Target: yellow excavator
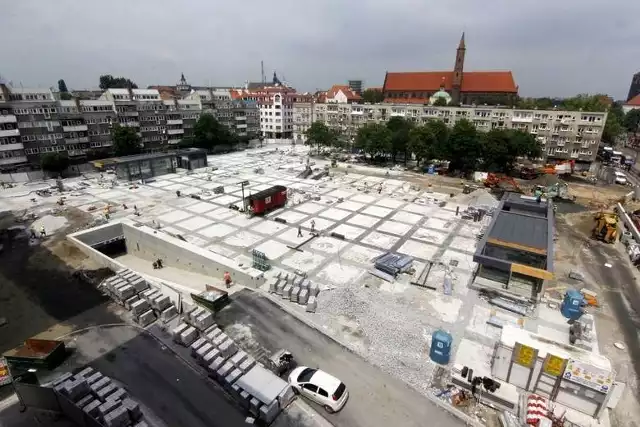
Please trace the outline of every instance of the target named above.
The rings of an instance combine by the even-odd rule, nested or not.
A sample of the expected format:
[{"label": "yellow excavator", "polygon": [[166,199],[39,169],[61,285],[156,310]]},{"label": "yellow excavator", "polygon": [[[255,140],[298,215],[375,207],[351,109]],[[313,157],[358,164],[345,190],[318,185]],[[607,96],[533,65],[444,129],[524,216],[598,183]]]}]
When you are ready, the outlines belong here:
[{"label": "yellow excavator", "polygon": [[614,212],[607,212],[601,211],[594,217],[595,225],[592,231],[592,236],[596,239],[600,240],[606,243],[614,243],[618,234],[618,214]]}]

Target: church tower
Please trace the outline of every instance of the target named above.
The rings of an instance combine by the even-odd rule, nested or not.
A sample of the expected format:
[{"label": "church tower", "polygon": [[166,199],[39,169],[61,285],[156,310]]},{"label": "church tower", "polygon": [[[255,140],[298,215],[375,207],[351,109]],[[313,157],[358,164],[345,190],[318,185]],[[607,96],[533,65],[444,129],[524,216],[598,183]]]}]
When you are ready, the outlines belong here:
[{"label": "church tower", "polygon": [[453,75],[452,90],[452,102],[456,104],[461,102],[460,94],[462,85],[463,75],[464,61],[466,49],[465,40],[465,35],[463,31],[457,50],[456,58]]}]

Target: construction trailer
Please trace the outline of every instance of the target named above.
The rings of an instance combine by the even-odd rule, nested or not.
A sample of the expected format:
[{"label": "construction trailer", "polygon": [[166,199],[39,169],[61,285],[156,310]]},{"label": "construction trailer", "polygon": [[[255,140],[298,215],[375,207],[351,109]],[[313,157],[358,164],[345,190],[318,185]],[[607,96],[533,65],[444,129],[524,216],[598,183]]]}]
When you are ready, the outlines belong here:
[{"label": "construction trailer", "polygon": [[285,206],[287,199],[287,188],[281,185],[277,185],[246,197],[244,202],[246,207],[255,215],[262,215],[269,211]]}]

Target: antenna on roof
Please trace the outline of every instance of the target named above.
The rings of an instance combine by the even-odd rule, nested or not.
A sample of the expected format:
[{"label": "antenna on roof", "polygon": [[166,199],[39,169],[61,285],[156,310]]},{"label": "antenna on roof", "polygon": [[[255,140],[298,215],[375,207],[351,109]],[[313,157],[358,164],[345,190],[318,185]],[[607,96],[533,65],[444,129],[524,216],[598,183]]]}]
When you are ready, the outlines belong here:
[{"label": "antenna on roof", "polygon": [[265,61],[261,60],[261,82],[263,85],[267,82],[266,81],[264,70],[264,62]]}]

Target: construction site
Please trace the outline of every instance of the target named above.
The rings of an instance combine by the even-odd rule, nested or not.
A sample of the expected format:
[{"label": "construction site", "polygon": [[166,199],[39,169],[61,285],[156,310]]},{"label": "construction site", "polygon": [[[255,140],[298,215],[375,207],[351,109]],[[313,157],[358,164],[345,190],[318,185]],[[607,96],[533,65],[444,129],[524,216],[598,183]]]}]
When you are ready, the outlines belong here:
[{"label": "construction site", "polygon": [[[562,177],[550,171],[527,181],[482,173],[473,181],[337,162],[311,157],[307,147],[281,146],[207,157],[207,167],[173,172],[140,181],[123,181],[107,170],[64,180],[15,185],[0,192],[4,214],[2,256],[26,265],[40,264],[40,282],[47,278],[46,256],[54,256],[61,266],[52,290],[32,282],[25,291],[20,282],[25,270],[16,265],[2,267],[4,300],[10,304],[0,335],[8,351],[30,338],[58,339],[86,325],[130,323],[153,333],[187,360],[195,359],[202,376],[212,378],[249,417],[270,422],[292,417],[286,383],[266,398],[250,381],[256,367],[266,366],[284,348],[305,365],[319,367],[339,377],[350,390],[350,400],[338,414],[316,416],[299,425],[319,425],[319,418],[335,426],[380,425],[422,425],[427,416],[434,425],[475,425],[632,426],[640,413],[635,360],[639,360],[635,320],[638,247],[633,245],[634,203],[628,189],[594,177]],[[131,392],[131,398],[150,413],[150,425],[162,425],[163,411]],[[55,300],[47,310],[35,311],[33,325],[25,325],[25,309],[44,304],[33,297]],[[86,376],[69,373],[66,396],[75,392]],[[74,270],[91,277],[64,289]],[[128,385],[114,374],[113,392]],[[107,409],[124,413],[133,403]],[[108,374],[102,364],[93,369]]]}]

